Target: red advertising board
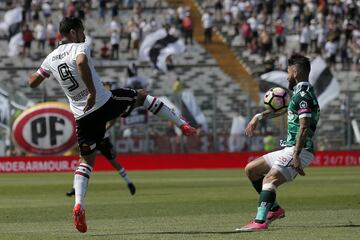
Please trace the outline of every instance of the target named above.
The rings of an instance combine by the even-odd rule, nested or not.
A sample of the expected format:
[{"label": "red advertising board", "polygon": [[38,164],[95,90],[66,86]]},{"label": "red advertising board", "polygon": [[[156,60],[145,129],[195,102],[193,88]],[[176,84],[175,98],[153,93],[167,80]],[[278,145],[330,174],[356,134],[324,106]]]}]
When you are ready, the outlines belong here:
[{"label": "red advertising board", "polygon": [[[188,169],[216,169],[239,168],[245,167],[248,162],[262,155],[262,152],[245,152],[241,153],[210,153],[188,154],[135,154],[119,155],[118,158],[127,170],[155,170]],[[77,164],[78,156],[66,157],[56,156],[58,157],[4,157],[0,158],[0,173],[35,172],[70,172],[74,170]],[[338,152],[318,152],[311,165],[316,167],[327,166],[360,166],[360,152],[353,152],[342,151]],[[113,171],[112,167],[104,157],[99,155],[94,168],[95,171]]]}]

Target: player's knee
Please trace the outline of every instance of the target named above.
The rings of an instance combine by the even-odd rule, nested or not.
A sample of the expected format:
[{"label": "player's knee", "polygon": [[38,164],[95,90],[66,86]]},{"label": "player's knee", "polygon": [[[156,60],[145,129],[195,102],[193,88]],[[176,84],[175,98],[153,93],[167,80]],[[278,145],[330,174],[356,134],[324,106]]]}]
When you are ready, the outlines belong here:
[{"label": "player's knee", "polygon": [[79,149],[81,156],[88,156],[95,152],[96,148],[96,144],[90,145],[84,143],[79,145]]},{"label": "player's knee", "polygon": [[148,94],[148,92],[147,91],[143,89],[139,89],[138,91],[137,89],[138,94],[138,98],[143,99],[145,99]]},{"label": "player's knee", "polygon": [[137,105],[142,105],[144,102],[148,94],[148,92],[147,91],[143,89],[139,89],[138,91],[137,89]]},{"label": "player's knee", "polygon": [[246,175],[249,177],[252,175],[253,169],[251,165],[252,164],[247,164],[244,170]]},{"label": "player's knee", "polygon": [[249,164],[246,165],[245,170],[244,168],[245,173],[250,180],[255,180],[259,178],[260,172],[259,174],[258,170],[254,164],[249,163]]}]

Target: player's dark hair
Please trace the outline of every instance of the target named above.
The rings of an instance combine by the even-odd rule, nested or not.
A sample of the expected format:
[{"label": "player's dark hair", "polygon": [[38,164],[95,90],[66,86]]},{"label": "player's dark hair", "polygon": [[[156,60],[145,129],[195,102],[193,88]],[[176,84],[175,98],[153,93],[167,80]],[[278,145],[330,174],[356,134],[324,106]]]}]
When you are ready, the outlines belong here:
[{"label": "player's dark hair", "polygon": [[291,56],[288,60],[288,66],[292,66],[295,65],[299,66],[307,77],[310,72],[311,68],[310,59],[298,53],[295,53],[291,55]]},{"label": "player's dark hair", "polygon": [[59,26],[59,31],[61,34],[61,35],[65,36],[69,33],[71,29],[77,29],[83,27],[83,25],[81,19],[76,17],[66,17],[62,19]]}]

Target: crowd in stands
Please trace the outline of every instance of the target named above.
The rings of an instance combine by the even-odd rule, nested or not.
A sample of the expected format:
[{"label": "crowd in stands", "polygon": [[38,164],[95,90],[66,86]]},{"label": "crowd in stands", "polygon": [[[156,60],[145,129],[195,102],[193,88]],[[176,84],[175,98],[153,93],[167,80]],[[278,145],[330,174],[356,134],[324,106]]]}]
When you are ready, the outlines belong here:
[{"label": "crowd in stands", "polygon": [[262,56],[264,62],[276,58],[276,68],[286,70],[286,55],[291,54],[287,51],[287,36],[298,36],[298,45],[297,49],[292,49],[310,55],[321,55],[327,60],[329,65],[334,69],[336,68],[336,63],[341,63],[342,70],[360,70],[360,0],[267,0],[263,1],[253,0],[205,0],[200,2],[205,9],[212,11],[214,14],[215,21],[220,28],[226,28],[228,34],[233,38],[240,37],[252,54],[258,54]]},{"label": "crowd in stands", "polygon": [[[138,52],[141,42],[146,35],[159,29],[165,24],[171,26],[170,33],[176,35],[185,37],[185,44],[193,44],[193,24],[188,7],[181,6],[176,9],[166,8],[163,1],[159,0],[150,1],[142,0],[63,0],[56,1],[52,0],[25,0],[23,1],[6,1],[1,3],[1,7],[6,10],[18,6],[22,6],[23,10],[23,21],[22,26],[24,46],[21,55],[23,57],[34,57],[30,50],[33,42],[36,42],[36,52],[39,57],[46,55],[49,50],[54,49],[61,38],[55,23],[59,22],[62,17],[68,17],[75,16],[81,18],[85,23],[87,39],[86,41],[94,46],[95,39],[100,39],[101,45],[97,44],[97,49],[93,49],[93,57],[104,59],[108,59],[115,60],[119,59],[119,52],[129,52],[133,58],[137,57]],[[100,34],[86,24],[87,19],[97,19],[97,27],[103,27],[105,31]],[[121,49],[120,41],[126,41],[126,49]],[[119,14],[119,10],[128,10],[126,15]],[[156,17],[159,11],[162,11],[162,18]],[[145,15],[144,11],[151,13]]]}]

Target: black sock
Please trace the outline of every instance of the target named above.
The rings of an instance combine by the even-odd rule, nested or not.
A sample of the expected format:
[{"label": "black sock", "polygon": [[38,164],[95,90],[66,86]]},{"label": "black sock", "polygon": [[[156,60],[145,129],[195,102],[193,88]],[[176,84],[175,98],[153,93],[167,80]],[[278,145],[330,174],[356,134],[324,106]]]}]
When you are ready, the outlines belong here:
[{"label": "black sock", "polygon": [[260,194],[262,190],[262,184],[264,177],[263,177],[257,180],[253,181],[251,181],[251,182],[256,191]]}]

